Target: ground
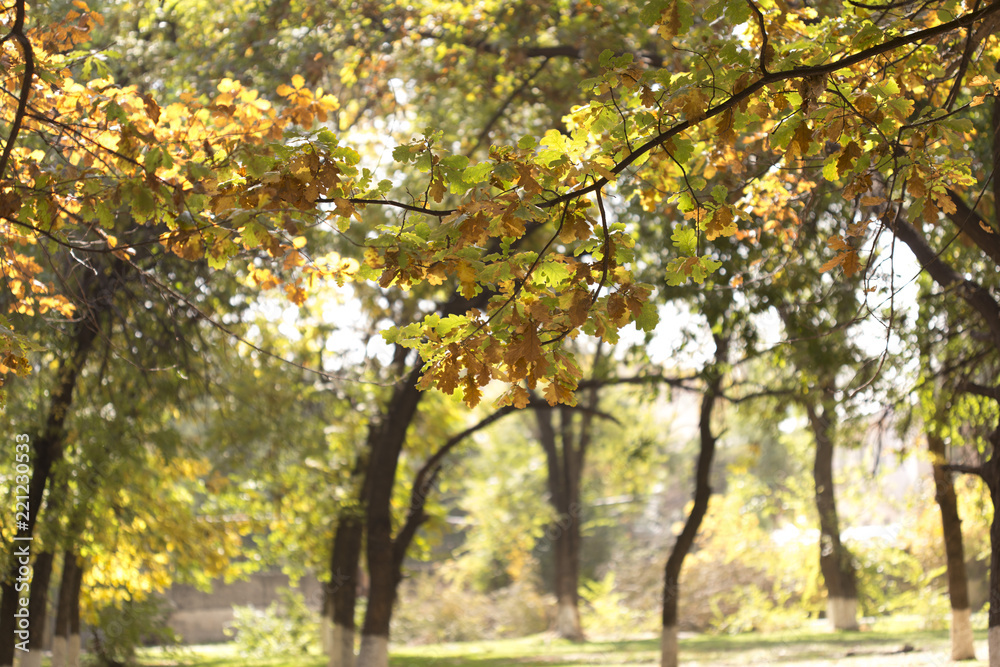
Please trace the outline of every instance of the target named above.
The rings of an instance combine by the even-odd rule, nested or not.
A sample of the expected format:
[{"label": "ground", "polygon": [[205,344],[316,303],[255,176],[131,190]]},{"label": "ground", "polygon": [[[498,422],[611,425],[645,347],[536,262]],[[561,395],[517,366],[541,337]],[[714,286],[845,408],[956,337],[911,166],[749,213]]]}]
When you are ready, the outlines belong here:
[{"label": "ground", "polygon": [[[977,633],[977,661],[950,663],[948,632],[850,632],[834,634],[809,629],[778,634],[747,634],[731,636],[691,635],[681,639],[681,664],[687,667],[745,667],[749,665],[785,667],[943,667],[949,664],[960,664],[964,667],[983,667],[987,666],[985,633]],[[576,645],[543,634],[520,639],[393,648],[390,664],[394,667],[579,667],[595,665],[615,665],[619,667],[652,667],[658,664],[658,641],[652,637],[621,640],[598,640]],[[266,660],[249,660],[238,655],[232,645],[193,647],[174,654],[148,653],[142,664],[151,667],[322,667],[326,660],[315,655]]]}]

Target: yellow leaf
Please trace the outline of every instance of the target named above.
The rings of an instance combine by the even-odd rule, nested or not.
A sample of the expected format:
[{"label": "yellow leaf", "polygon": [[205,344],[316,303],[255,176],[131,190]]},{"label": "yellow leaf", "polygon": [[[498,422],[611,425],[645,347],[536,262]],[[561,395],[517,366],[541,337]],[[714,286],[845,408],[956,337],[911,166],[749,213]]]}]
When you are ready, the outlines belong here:
[{"label": "yellow leaf", "polygon": [[887,201],[882,197],[869,195],[861,197],[860,202],[861,206],[875,206],[880,205],[885,203]]},{"label": "yellow leaf", "polygon": [[292,76],[292,84],[295,89],[300,89],[304,87],[305,83],[304,77],[298,74]]},{"label": "yellow leaf", "polygon": [[976,86],[989,85],[992,83],[986,76],[982,75],[978,75],[970,81],[968,85],[972,86]]}]

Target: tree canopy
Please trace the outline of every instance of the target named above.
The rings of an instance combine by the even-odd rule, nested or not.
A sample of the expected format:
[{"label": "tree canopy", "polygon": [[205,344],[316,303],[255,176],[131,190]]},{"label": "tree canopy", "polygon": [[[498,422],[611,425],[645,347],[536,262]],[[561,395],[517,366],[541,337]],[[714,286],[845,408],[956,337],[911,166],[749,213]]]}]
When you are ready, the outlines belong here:
[{"label": "tree canopy", "polygon": [[[419,350],[425,362],[422,386],[461,393],[472,406],[493,379],[509,384],[498,403],[524,406],[538,382],[550,403],[571,402],[580,369],[560,342],[582,330],[611,340],[631,321],[647,331],[657,323],[649,285],[638,281],[634,247],[641,228],[676,220],[660,260],[667,284],[724,284],[715,245],[722,240],[746,247],[797,237],[811,202],[809,192],[825,180],[840,194],[841,223],[818,270],[857,274],[881,249],[880,236],[916,224],[933,229],[945,216],[995,261],[999,254],[984,195],[982,165],[967,150],[976,137],[975,108],[995,92],[997,45],[992,33],[1000,6],[957,2],[830,5],[723,0],[694,7],[683,0],[652,0],[636,11],[613,3],[527,3],[524,15],[500,3],[421,3],[347,6],[328,16],[290,2],[247,26],[245,57],[260,63],[258,45],[283,46],[299,21],[342,50],[331,56],[341,66],[331,85],[341,93],[398,88],[395,104],[437,124],[422,128],[400,121],[410,138],[392,148],[392,164],[363,165],[354,136],[383,116],[363,110],[386,99],[342,99],[309,83],[321,78],[302,50],[303,71],[269,91],[266,64],[217,80],[209,90],[200,76],[178,83],[179,95],[157,95],[162,82],[140,79],[90,46],[108,33],[102,16],[79,0],[54,20],[19,1],[8,9],[6,88],[14,97],[2,110],[9,129],[1,159],[5,273],[10,312],[29,315],[54,311],[73,316],[58,274],[41,259],[59,245],[81,252],[111,253],[126,263],[167,253],[237,270],[260,289],[280,288],[297,304],[322,281],[368,279],[384,287],[456,286],[464,297],[487,296],[482,306],[388,330],[385,339]],[[540,118],[535,132],[486,145],[491,133],[471,138],[445,113],[420,114],[421,101],[447,81],[463,92],[464,68],[504,64],[525,79],[516,86],[501,69],[493,94],[556,95],[558,87],[543,71],[560,61],[585,62],[581,101],[560,118]],[[318,224],[364,248],[352,258],[316,238]],[[7,367],[24,371],[23,340],[6,322]],[[155,32],[174,21],[191,21],[203,8],[177,9],[154,27],[135,5],[138,23]],[[754,277],[754,267],[729,259],[728,283],[735,288]],[[600,53],[580,27],[591,21],[612,37]],[[186,39],[205,40],[204,51],[219,45],[203,32],[188,30]],[[631,201],[646,213],[635,222],[623,212]],[[173,286],[160,283],[157,288],[170,299]]]}]

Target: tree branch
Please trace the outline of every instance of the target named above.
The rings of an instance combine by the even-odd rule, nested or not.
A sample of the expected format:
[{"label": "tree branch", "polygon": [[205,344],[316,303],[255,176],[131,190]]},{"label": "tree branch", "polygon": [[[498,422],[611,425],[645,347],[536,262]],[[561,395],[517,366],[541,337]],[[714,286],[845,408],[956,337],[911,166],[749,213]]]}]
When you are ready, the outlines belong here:
[{"label": "tree branch", "polygon": [[[424,510],[427,498],[442,468],[442,462],[452,449],[470,436],[494,423],[505,416],[522,409],[508,404],[495,412],[450,438],[429,457],[417,473],[411,490],[410,505],[406,519],[393,542],[394,558],[401,564],[407,550],[421,524],[428,518]],[[575,410],[620,423],[613,415],[585,406],[558,406]],[[551,410],[555,408],[546,401],[534,396],[530,399],[526,408],[538,410]]]},{"label": "tree branch", "polygon": [[535,70],[528,75],[517,88],[508,95],[484,126],[473,145],[465,154],[471,157],[487,138],[494,125],[500,120],[514,99],[523,92],[548,64],[550,59],[549,57],[545,57]]},{"label": "tree branch", "polygon": [[642,385],[663,383],[672,387],[694,391],[701,391],[700,388],[694,387],[687,383],[692,380],[697,380],[698,376],[675,378],[658,375],[642,375],[638,376],[605,378],[592,378],[580,381],[577,386],[578,389],[599,388],[606,386],[621,385]]},{"label": "tree branch", "polygon": [[19,44],[24,58],[24,68],[21,89],[18,99],[18,104],[0,160],[0,181],[4,177],[11,152],[15,143],[26,113],[28,100],[33,81],[35,64],[33,49],[30,41],[24,33],[25,11],[25,0],[17,0],[15,6],[16,11],[14,23],[10,30],[0,41],[1,45],[12,39]]},{"label": "tree branch", "polygon": [[[717,105],[710,107],[698,118],[688,118],[674,125],[652,138],[618,162],[609,171],[616,177],[641,158],[678,135],[701,124],[705,121],[733,109],[768,86],[782,81],[824,76],[852,66],[901,47],[928,40],[961,28],[969,27],[978,21],[1000,12],[1000,0],[981,9],[970,12],[951,21],[890,39],[871,47],[825,64],[797,67],[777,72],[769,72]],[[538,208],[547,209],[601,190],[610,182],[610,177],[602,176],[591,184],[538,203]],[[392,201],[351,198],[352,203],[387,205],[440,218],[450,215],[455,209],[443,210],[414,206]],[[539,47],[537,55],[566,55],[572,52],[572,47]]]},{"label": "tree branch", "polygon": [[953,472],[977,475],[979,476],[983,476],[983,467],[979,465],[958,464],[946,463],[941,465],[941,469],[942,469],[948,472]]},{"label": "tree branch", "polygon": [[916,229],[902,218],[901,212],[897,211],[895,215],[890,214],[889,226],[895,236],[909,247],[916,257],[922,268],[943,288],[955,288],[960,297],[981,315],[991,333],[991,341],[995,348],[1000,349],[1000,307],[988,289],[963,277],[951,266],[943,261]]},{"label": "tree branch", "polygon": [[947,195],[955,205],[956,211],[947,215],[950,221],[968,237],[1000,267],[1000,237],[974,209],[968,206],[964,199],[955,190],[947,189]]},{"label": "tree branch", "polygon": [[[891,39],[872,47],[823,65],[797,67],[763,76],[743,90],[731,96],[723,102],[709,109],[697,120],[687,119],[662,132],[617,163],[610,171],[617,176],[644,155],[678,135],[700,124],[706,120],[732,109],[767,86],[785,80],[824,76],[901,47],[926,40],[973,24],[977,21],[1000,11],[1000,2],[995,2],[980,10],[971,12],[946,23]],[[606,177],[602,177],[590,186],[578,189],[539,204],[541,208],[551,207],[572,199],[580,197],[602,188],[611,180]]]},{"label": "tree branch", "polygon": [[1000,386],[988,386],[965,380],[958,382],[956,388],[958,391],[972,394],[1000,401]]}]

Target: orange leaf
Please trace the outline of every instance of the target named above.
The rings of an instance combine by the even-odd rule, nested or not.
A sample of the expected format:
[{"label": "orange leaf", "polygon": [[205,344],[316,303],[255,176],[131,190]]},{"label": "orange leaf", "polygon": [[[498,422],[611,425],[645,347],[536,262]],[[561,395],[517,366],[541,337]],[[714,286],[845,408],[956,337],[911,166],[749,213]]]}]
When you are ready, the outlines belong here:
[{"label": "orange leaf", "polygon": [[705,227],[706,239],[713,240],[721,236],[730,236],[736,233],[737,229],[734,219],[732,208],[728,206],[722,206],[714,212],[710,220],[706,223]]},{"label": "orange leaf", "polygon": [[859,258],[856,251],[851,251],[847,253],[843,261],[842,266],[845,276],[850,277],[859,271],[861,267]]},{"label": "orange leaf", "polygon": [[848,253],[840,253],[822,265],[819,270],[822,274],[829,271],[843,263]]}]

